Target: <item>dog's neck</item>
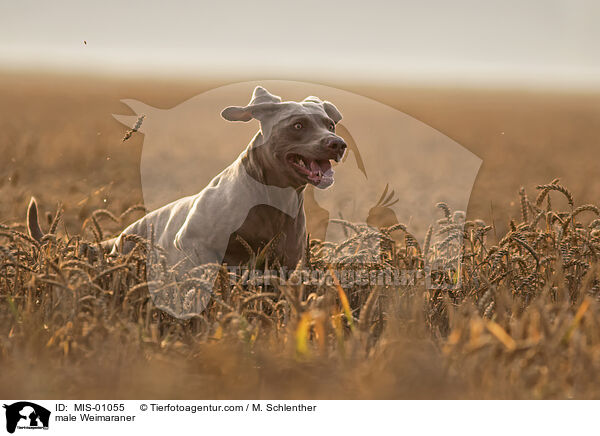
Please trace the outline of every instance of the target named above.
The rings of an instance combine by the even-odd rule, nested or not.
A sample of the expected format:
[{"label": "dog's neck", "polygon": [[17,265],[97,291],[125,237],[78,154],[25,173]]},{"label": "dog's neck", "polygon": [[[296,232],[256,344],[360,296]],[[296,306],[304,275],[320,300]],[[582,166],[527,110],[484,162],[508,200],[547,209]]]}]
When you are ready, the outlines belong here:
[{"label": "dog's neck", "polygon": [[[242,154],[241,158],[242,164],[249,175],[257,181],[265,185],[283,188],[292,187],[301,197],[307,184],[297,185],[290,185],[290,182],[284,171],[277,171],[269,167],[269,162],[272,162],[267,154],[270,153],[270,148],[265,141],[261,132],[259,130],[246,149]],[[277,164],[283,165],[281,162]]]}]

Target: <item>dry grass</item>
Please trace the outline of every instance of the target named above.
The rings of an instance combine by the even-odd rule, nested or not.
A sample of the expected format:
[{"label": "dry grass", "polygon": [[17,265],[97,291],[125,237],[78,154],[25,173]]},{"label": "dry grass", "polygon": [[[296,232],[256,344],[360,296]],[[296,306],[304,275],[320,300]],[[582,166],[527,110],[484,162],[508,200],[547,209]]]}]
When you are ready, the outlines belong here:
[{"label": "dry grass", "polygon": [[[1,227],[0,282],[3,290],[0,312],[2,374],[0,383],[5,397],[80,397],[241,398],[245,397],[328,398],[597,398],[600,392],[599,276],[600,222],[596,219],[583,225],[578,219],[588,214],[599,216],[600,210],[591,204],[562,211],[551,208],[551,195],[571,195],[556,182],[540,186],[539,202],[531,202],[522,194],[529,219],[515,224],[499,243],[490,242],[491,227],[480,221],[466,221],[464,231],[447,221],[440,231],[457,240],[463,237],[462,268],[441,279],[452,284],[460,275],[461,285],[455,289],[427,289],[420,274],[403,284],[371,285],[361,275],[344,290],[337,281],[322,280],[300,286],[274,279],[271,287],[234,277],[234,287],[222,280],[203,315],[184,322],[170,317],[153,305],[145,285],[144,240],[130,256],[105,256],[92,262],[79,254],[79,237],[66,238],[49,233],[40,245],[15,228]],[[370,256],[369,241],[375,237],[387,245],[378,263],[370,263],[367,270],[381,272],[423,271],[427,256],[409,237],[399,243],[390,238],[390,228],[379,231],[347,223],[353,234],[341,245],[312,241],[310,270],[357,270],[355,260]],[[447,250],[447,239],[431,246],[429,257]]]},{"label": "dry grass", "polygon": [[[486,205],[481,216],[470,210],[462,230],[461,215],[440,209],[439,242],[420,245],[399,226],[378,231],[350,223],[337,222],[347,227],[348,239],[339,245],[312,241],[310,268],[321,271],[354,269],[356,259],[369,259],[372,240],[380,241],[385,250],[376,262],[366,262],[370,270],[391,272],[422,271],[431,259],[464,260],[460,269],[436,279],[453,284],[460,278],[459,289],[428,290],[420,273],[413,283],[390,286],[372,286],[360,280],[345,288],[326,280],[300,287],[278,281],[268,287],[241,281],[232,288],[221,283],[203,316],[187,321],[175,320],[156,308],[147,294],[143,240],[132,255],[89,260],[80,249],[81,243],[109,235],[143,212],[128,208],[141,200],[135,168],[141,140],[135,136],[122,146],[123,131],[105,115],[120,110],[105,103],[121,92],[106,84],[107,88],[70,96],[73,102],[49,91],[31,90],[36,99],[10,100],[10,87],[2,89],[9,102],[2,107],[2,148],[13,161],[3,166],[0,245],[0,391],[2,398],[584,398],[600,398],[600,353],[598,256],[600,252],[600,210],[595,206],[575,203],[584,186],[596,182],[581,180],[572,193],[557,181],[540,186],[534,199],[535,183],[551,179],[551,174],[531,181],[538,169],[523,173],[503,162],[511,185],[523,177],[524,190],[513,188],[511,197],[496,192],[476,201]],[[61,199],[65,213],[50,214],[47,227],[54,231],[39,245],[22,233],[25,208],[30,194],[36,194],[47,207]],[[506,206],[495,210],[493,224],[488,217],[490,199]],[[32,119],[7,116],[16,107]],[[83,117],[77,112],[91,100],[96,102]],[[66,109],[61,115],[50,110],[58,104]],[[526,152],[519,159],[532,159],[535,153]],[[46,125],[35,114],[47,114]],[[80,144],[91,144],[83,153]]]}]

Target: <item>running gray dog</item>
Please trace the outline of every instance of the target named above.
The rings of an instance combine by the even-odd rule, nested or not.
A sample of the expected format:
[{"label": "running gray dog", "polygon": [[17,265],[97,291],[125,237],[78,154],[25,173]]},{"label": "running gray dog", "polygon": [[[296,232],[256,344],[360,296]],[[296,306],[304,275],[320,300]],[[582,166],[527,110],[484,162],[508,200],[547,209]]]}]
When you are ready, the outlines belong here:
[{"label": "running gray dog", "polygon": [[[135,243],[126,240],[125,235],[138,235],[149,240],[152,232],[156,243],[166,251],[168,263],[173,264],[188,259],[192,266],[223,262],[229,265],[243,265],[249,260],[249,254],[242,240],[256,253],[272,240],[278,242],[272,246],[273,256],[283,266],[294,269],[303,257],[306,247],[306,232],[303,191],[308,183],[322,189],[328,188],[334,181],[331,160],[339,162],[345,153],[347,143],[335,133],[335,125],[343,118],[337,108],[330,102],[311,96],[300,102],[284,101],[260,86],[255,88],[250,103],[245,107],[234,106],[226,108],[221,114],[225,120],[246,122],[256,118],[260,124],[260,129],[240,156],[217,176],[198,194],[180,199],[150,213],[127,227],[118,237],[102,242],[103,247],[113,253],[130,251]],[[30,235],[38,240],[44,237],[39,225],[36,201],[32,199],[28,211],[28,227]]]}]

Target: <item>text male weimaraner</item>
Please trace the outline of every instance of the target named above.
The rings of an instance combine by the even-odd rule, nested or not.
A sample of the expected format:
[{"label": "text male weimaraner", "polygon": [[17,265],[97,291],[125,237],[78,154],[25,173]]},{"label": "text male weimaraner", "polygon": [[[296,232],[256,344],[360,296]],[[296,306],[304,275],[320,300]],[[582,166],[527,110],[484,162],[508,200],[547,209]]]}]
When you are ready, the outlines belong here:
[{"label": "text male weimaraner", "polygon": [[[249,121],[256,118],[260,124],[260,129],[240,156],[219,174],[198,194],[180,199],[152,212],[130,225],[116,238],[104,242],[103,246],[114,253],[131,249],[133,242],[124,240],[124,235],[137,235],[149,239],[152,228],[156,243],[166,251],[169,264],[175,264],[187,258],[192,266],[224,262],[230,265],[240,265],[248,261],[249,255],[237,236],[246,241],[256,253],[275,237],[279,235],[279,242],[274,248],[274,256],[283,266],[293,269],[302,258],[306,245],[306,233],[303,192],[308,183],[322,189],[333,185],[333,172],[330,160],[340,161],[346,149],[345,141],[335,134],[335,125],[343,118],[333,103],[311,96],[300,102],[284,101],[258,85],[254,91],[250,102],[246,107],[231,106],[222,111],[222,117],[230,121]],[[37,206],[33,198],[28,211],[28,226],[30,235],[39,240],[43,235],[38,222]]]}]

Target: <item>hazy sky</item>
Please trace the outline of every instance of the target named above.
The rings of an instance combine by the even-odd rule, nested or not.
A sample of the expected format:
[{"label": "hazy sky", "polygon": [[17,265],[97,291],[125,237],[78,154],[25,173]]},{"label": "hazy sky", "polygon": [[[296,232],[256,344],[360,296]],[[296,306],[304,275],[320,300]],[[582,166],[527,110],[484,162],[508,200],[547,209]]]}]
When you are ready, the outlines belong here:
[{"label": "hazy sky", "polygon": [[591,85],[600,87],[600,0],[558,0],[486,1],[482,0],[416,1],[324,1],[304,0],[296,2],[256,0],[238,2],[164,1],[126,1],[106,0],[90,2],[70,0],[37,1],[21,0],[0,0],[0,66],[94,71],[114,73],[204,75],[221,72],[245,78],[325,78],[456,81],[471,84],[496,83],[582,87]]}]

